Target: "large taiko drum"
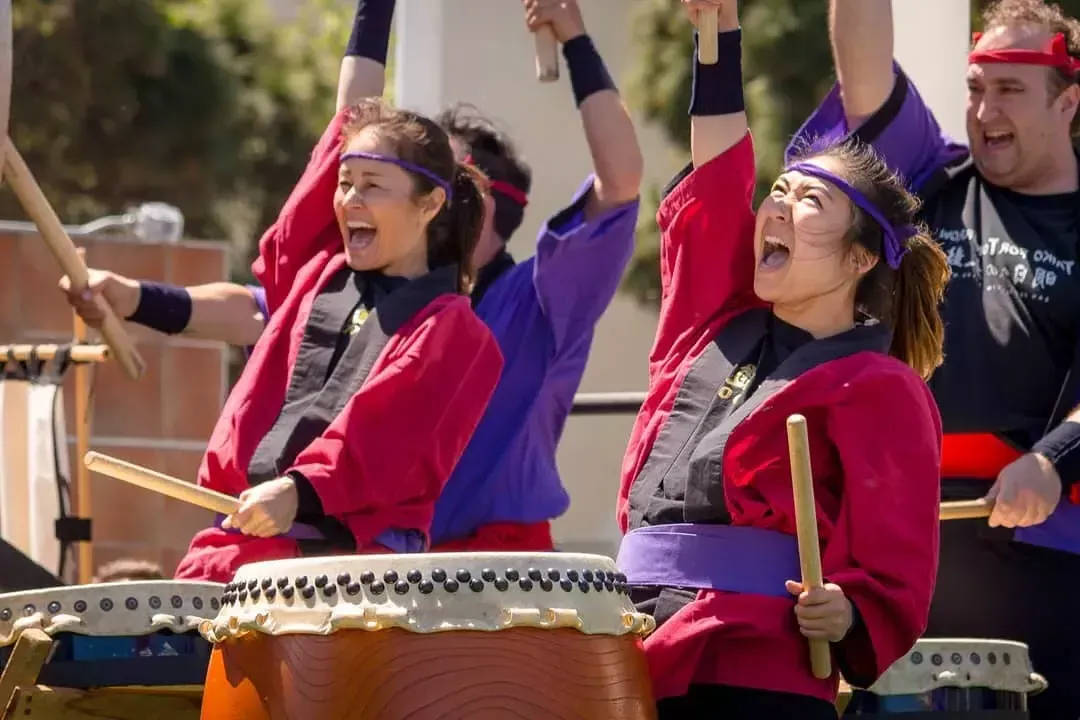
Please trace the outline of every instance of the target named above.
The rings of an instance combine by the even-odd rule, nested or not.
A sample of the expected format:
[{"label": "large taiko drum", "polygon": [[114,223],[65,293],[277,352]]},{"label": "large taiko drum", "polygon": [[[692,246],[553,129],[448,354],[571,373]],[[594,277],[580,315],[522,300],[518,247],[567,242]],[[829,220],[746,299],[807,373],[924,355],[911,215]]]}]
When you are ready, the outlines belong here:
[{"label": "large taiko drum", "polygon": [[868,689],[849,688],[847,702],[839,704],[844,717],[858,715],[869,717],[913,717],[911,713],[919,713],[918,717],[934,714],[956,714],[969,718],[984,717],[1000,720],[1023,720],[1028,718],[1027,697],[1046,689],[1047,681],[1032,669],[1027,646],[1018,642],[976,639],[921,639],[905,657],[895,663]]},{"label": "large taiko drum", "polygon": [[197,632],[200,625],[218,612],[224,586],[217,583],[170,581],[134,581],[43,589],[0,595],[0,667],[4,667],[19,636],[30,627],[43,631],[54,639],[53,654],[38,676],[40,685],[83,689],[140,686],[201,686],[204,680],[212,646]]},{"label": "large taiko drum", "polygon": [[584,554],[470,553],[330,557],[267,562],[244,566],[226,588],[220,613],[203,627],[203,635],[215,643],[204,693],[202,720],[477,720],[534,719],[541,720],[653,720],[656,712],[641,641],[654,626],[652,618],[636,612],[628,596],[624,578],[609,558]]}]

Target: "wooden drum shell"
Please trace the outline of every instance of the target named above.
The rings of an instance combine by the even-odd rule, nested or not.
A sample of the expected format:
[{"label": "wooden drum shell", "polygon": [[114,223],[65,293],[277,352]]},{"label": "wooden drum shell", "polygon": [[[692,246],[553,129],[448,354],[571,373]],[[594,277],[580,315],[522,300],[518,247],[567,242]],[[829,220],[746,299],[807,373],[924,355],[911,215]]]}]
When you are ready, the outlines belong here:
[{"label": "wooden drum shell", "polygon": [[271,635],[253,633],[224,641],[214,648],[206,683],[201,717],[205,720],[298,720],[312,718],[343,720],[500,720],[511,718],[546,720],[655,720],[656,712],[641,639],[636,635],[590,635],[571,629],[511,628],[499,631],[458,631],[419,633],[393,628],[379,631],[345,630],[326,635]]}]

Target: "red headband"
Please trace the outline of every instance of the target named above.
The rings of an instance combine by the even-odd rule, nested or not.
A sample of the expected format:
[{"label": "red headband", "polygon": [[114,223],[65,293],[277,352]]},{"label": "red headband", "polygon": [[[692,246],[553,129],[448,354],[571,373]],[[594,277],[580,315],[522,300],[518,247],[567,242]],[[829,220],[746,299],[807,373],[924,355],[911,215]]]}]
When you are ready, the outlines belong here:
[{"label": "red headband", "polygon": [[[1038,65],[1057,68],[1067,73],[1074,74],[1080,73],[1080,60],[1069,55],[1066,39],[1062,33],[1056,33],[1052,40],[1049,49],[1041,51],[1022,49],[1010,49],[979,51],[972,50],[969,55],[969,63],[973,64],[996,63],[1009,63]],[[980,41],[982,33],[975,32],[973,36],[973,47]]]},{"label": "red headband", "polygon": [[[524,208],[528,205],[528,198],[525,192],[507,182],[489,178],[490,186],[492,190],[505,196]],[[463,163],[474,167],[478,167],[474,161],[473,156],[469,155],[464,158]]]}]

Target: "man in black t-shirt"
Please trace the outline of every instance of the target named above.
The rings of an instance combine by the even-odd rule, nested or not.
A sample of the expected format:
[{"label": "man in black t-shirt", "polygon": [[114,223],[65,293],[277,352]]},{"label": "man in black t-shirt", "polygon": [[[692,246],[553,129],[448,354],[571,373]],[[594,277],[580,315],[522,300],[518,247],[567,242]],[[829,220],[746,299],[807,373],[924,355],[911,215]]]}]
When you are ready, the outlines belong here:
[{"label": "man in black t-shirt", "polygon": [[793,147],[817,138],[852,134],[872,144],[924,199],[924,218],[948,255],[953,274],[942,310],[946,325],[945,362],[930,382],[940,407],[946,436],[943,451],[943,496],[947,499],[989,498],[995,502],[990,520],[951,521],[942,525],[940,569],[927,637],[970,637],[1022,641],[1029,645],[1035,669],[1049,679],[1051,689],[1031,700],[1032,718],[1076,720],[1080,712],[1080,620],[1074,620],[1076,595],[1080,590],[1080,507],[1074,504],[1080,473],[1080,418],[1071,381],[1080,317],[1080,200],[1077,158],[1070,141],[1080,95],[1075,54],[1080,45],[1080,24],[1040,0],[1002,0],[986,12],[983,35],[976,37],[968,68],[967,147],[947,140],[908,77],[894,62],[891,0],[831,0],[831,33],[839,83],[800,132]]}]

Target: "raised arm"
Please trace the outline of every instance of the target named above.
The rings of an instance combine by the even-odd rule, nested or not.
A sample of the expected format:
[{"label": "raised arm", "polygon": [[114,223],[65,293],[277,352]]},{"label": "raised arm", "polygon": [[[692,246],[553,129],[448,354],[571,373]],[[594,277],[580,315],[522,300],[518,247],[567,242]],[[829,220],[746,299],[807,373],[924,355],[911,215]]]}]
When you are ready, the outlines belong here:
[{"label": "raised arm", "polygon": [[[698,26],[698,14],[703,11],[718,12],[719,60],[715,65],[703,65],[694,60],[691,103],[691,154],[694,167],[701,167],[741,141],[748,131],[742,87],[741,48],[737,0],[683,0],[683,4],[694,26]],[[698,44],[698,36],[695,32],[695,52]]]},{"label": "raised arm", "polygon": [[360,545],[371,542],[384,529],[387,510],[416,521],[408,528],[427,532],[434,504],[479,422],[502,372],[503,358],[491,333],[472,312],[465,297],[455,296],[426,318],[409,335],[406,345],[384,364],[377,365],[361,390],[353,396],[323,435],[299,454],[288,474],[298,482],[298,495],[309,504],[301,507],[302,514],[324,514],[345,518]]},{"label": "raised arm", "polygon": [[690,111],[693,134],[692,163],[669,186],[656,216],[661,234],[661,316],[650,364],[654,374],[671,359],[677,363],[720,314],[731,316],[760,303],[753,294],[753,251],[754,213],[751,205],[755,179],[754,152],[743,106],[741,59],[741,37],[733,0],[702,2],[686,2],[692,12],[706,5],[719,7],[722,18],[718,41],[720,62],[713,66],[701,66],[694,57],[694,84]]},{"label": "raised arm", "polygon": [[340,69],[337,99],[338,110],[370,97],[381,97],[384,91],[387,60],[396,0],[357,0],[357,8],[351,33]]},{"label": "raised arm", "polygon": [[569,205],[549,219],[539,234],[534,271],[534,283],[539,301],[552,328],[557,350],[576,345],[584,333],[590,333],[614,296],[633,250],[643,168],[643,160],[634,125],[600,54],[586,31],[577,1],[551,2],[523,0],[529,29],[550,25],[563,48],[576,104],[580,112],[594,170]]},{"label": "raised arm", "polygon": [[889,167],[903,177],[913,191],[925,191],[928,181],[946,166],[966,155],[966,148],[946,138],[932,113],[911,81],[893,60],[893,26],[890,0],[830,0],[830,33],[839,81],[795,136],[787,152],[787,160],[818,144],[830,144],[850,136],[873,145]]},{"label": "raised arm", "polygon": [[830,0],[829,29],[837,77],[842,90],[842,100],[849,128],[857,128],[884,105],[889,97],[895,82],[893,67],[894,36],[891,0]]}]

